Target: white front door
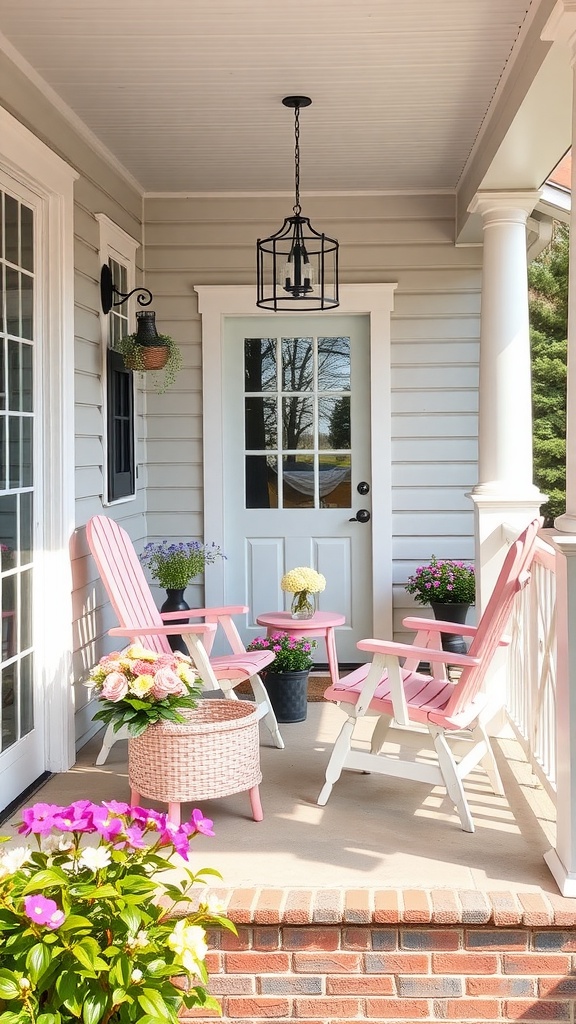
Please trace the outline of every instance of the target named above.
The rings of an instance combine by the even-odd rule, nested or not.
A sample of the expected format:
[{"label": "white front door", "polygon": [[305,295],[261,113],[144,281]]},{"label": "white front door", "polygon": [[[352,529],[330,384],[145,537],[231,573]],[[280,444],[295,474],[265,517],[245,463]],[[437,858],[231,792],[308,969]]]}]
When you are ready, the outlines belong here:
[{"label": "white front door", "polygon": [[[290,596],[279,589],[283,573],[296,566],[313,566],[326,577],[326,588],[317,601],[320,609],[344,614],[347,623],[337,631],[338,657],[343,664],[363,660],[355,643],[372,632],[371,557],[372,553],[369,374],[369,325],[367,316],[310,316],[231,318],[226,321],[224,352],[224,425],[225,511],[224,544],[227,603],[247,603],[251,611],[243,636],[247,641],[264,631],[255,623],[258,614],[290,608]],[[325,648],[319,643],[315,660],[326,662]]]}]

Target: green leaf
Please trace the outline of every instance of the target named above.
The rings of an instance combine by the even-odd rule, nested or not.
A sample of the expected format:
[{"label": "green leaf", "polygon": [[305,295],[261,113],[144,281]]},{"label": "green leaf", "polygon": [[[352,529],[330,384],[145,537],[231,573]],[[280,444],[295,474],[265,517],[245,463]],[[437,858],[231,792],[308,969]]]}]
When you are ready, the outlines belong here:
[{"label": "green leaf", "polygon": [[121,920],[125,923],[130,931],[136,933],[142,923],[142,915],[135,909],[131,906],[126,906],[121,912],[119,916]]},{"label": "green leaf", "polygon": [[22,891],[22,895],[39,892],[49,887],[54,886],[62,887],[68,885],[69,879],[65,872],[55,868],[51,869],[38,870],[28,884]]},{"label": "green leaf", "polygon": [[36,1024],[56,1024],[58,1018],[55,1014],[46,1012],[39,1015],[36,1019]]},{"label": "green leaf", "polygon": [[146,1013],[157,1018],[160,1017],[165,1020],[172,1020],[173,1016],[160,994],[155,989],[145,988],[138,996],[138,1003]]},{"label": "green leaf", "polygon": [[10,1000],[19,997],[20,993],[20,988],[12,971],[4,970],[0,970],[0,998]]},{"label": "green leaf", "polygon": [[64,1003],[75,999],[76,995],[77,979],[77,975],[73,972],[69,970],[65,970],[60,973],[57,978],[55,984],[56,993]]},{"label": "green leaf", "polygon": [[51,959],[50,954],[46,946],[42,943],[36,943],[29,951],[26,958],[26,966],[29,972],[31,981],[35,984],[46,971],[50,963]]},{"label": "green leaf", "polygon": [[91,930],[93,926],[91,921],[87,918],[80,915],[69,915],[59,929],[59,932],[64,932],[72,930],[76,932],[86,929]]},{"label": "green leaf", "polygon": [[10,1011],[6,1011],[0,1015],[0,1024],[22,1024],[23,1018],[21,1014]]},{"label": "green leaf", "polygon": [[90,946],[88,948],[85,942],[81,942],[71,947],[71,951],[74,956],[82,966],[86,968],[91,974],[94,974],[94,962],[96,958],[94,953]]},{"label": "green leaf", "polygon": [[88,993],[85,997],[83,1003],[82,1017],[85,1024],[97,1024],[102,1018],[107,1007],[108,1001],[107,994],[100,989],[96,988]]}]

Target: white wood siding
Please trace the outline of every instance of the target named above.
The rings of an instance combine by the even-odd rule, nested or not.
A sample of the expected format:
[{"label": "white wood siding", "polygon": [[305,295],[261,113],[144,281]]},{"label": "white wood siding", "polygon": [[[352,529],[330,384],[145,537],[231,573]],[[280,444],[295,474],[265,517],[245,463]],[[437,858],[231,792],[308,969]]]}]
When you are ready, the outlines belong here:
[{"label": "white wood siding", "polygon": [[[416,607],[402,585],[418,563],[432,556],[473,557],[473,511],[465,494],[476,482],[479,317],[482,249],[454,247],[454,198],[443,195],[407,196],[303,199],[303,210],[313,223],[340,240],[341,281],[350,283],[398,281],[392,325],[393,491],[393,569],[396,636],[402,637],[401,618]],[[185,364],[168,396],[148,398],[148,530],[150,537],[210,537],[210,524],[202,522],[202,401],[200,377],[201,337],[194,286],[198,284],[246,284],[255,282],[255,241],[277,229],[290,208],[289,200],[248,198],[205,199],[175,196],[145,199],[146,284],[153,290],[159,325],[181,343]],[[187,599],[198,600],[192,587]]]}]

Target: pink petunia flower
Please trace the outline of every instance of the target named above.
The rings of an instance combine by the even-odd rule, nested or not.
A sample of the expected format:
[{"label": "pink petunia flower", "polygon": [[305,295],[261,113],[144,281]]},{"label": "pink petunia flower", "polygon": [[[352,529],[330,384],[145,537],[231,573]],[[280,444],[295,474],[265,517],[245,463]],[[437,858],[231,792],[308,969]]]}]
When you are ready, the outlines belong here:
[{"label": "pink petunia flower", "polygon": [[65,921],[65,914],[58,907],[55,901],[47,898],[41,895],[29,895],[24,901],[26,915],[35,923],[45,925],[52,930],[57,929]]}]

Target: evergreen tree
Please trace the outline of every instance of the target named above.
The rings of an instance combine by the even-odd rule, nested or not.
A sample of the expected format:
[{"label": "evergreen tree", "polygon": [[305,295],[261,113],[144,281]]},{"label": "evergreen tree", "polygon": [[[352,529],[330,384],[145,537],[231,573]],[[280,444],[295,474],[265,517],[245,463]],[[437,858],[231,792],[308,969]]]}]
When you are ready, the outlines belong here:
[{"label": "evergreen tree", "polygon": [[566,396],[569,232],[567,225],[556,223],[551,243],[531,264],[528,271],[532,361],[534,480],[541,490],[548,495],[548,500],[541,510],[547,526],[552,525],[554,519],[565,511],[566,461]]}]

